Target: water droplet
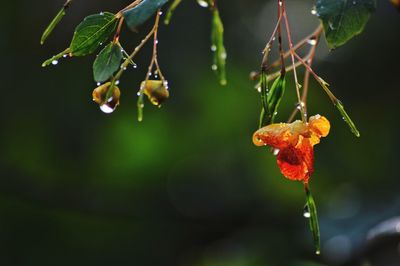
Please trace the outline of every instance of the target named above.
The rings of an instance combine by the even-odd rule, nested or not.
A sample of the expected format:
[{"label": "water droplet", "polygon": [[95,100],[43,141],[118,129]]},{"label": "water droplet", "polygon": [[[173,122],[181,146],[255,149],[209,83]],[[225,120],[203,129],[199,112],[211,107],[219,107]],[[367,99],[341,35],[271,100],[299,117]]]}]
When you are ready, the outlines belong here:
[{"label": "water droplet", "polygon": [[213,71],[214,69],[214,71],[218,69],[217,65],[215,64],[214,63],[211,67]]},{"label": "water droplet", "polygon": [[316,255],[320,255],[320,251],[318,250],[316,250],[315,253]]},{"label": "water droplet", "polygon": [[227,58],[227,53],[221,53],[220,56],[221,59],[224,60]]},{"label": "water droplet", "polygon": [[307,43],[312,46],[315,46],[317,44],[317,40],[315,38],[311,38],[307,40]]},{"label": "water droplet", "polygon": [[105,113],[108,114],[112,113],[115,109],[112,108],[106,104],[104,104],[100,106],[100,110]]},{"label": "water droplet", "polygon": [[138,67],[137,64],[133,64],[133,68],[137,69],[136,68]]},{"label": "water droplet", "polygon": [[317,12],[316,7],[313,7],[311,10],[311,14],[313,15],[317,15]]},{"label": "water droplet", "polygon": [[217,46],[216,45],[212,45],[211,47],[211,51],[216,51],[217,50]]},{"label": "water droplet", "polygon": [[101,12],[98,14],[103,15],[104,15],[104,12]]},{"label": "water droplet", "polygon": [[310,218],[311,216],[307,203],[304,207],[303,214],[304,217],[306,218]]},{"label": "water droplet", "polygon": [[120,81],[118,79],[115,83],[115,85],[119,85]]},{"label": "water droplet", "polygon": [[329,24],[329,28],[332,30],[336,29],[335,28],[333,22],[329,21],[328,24]]},{"label": "water droplet", "polygon": [[58,64],[58,60],[54,60],[50,63],[52,63],[52,65],[57,65]]},{"label": "water droplet", "polygon": [[69,55],[65,54],[64,53],[63,58],[67,58],[68,56]]},{"label": "water droplet", "polygon": [[97,86],[100,86],[102,84],[99,82],[97,82]]},{"label": "water droplet", "polygon": [[201,7],[206,8],[209,6],[208,3],[208,1],[206,0],[197,0],[197,2]]},{"label": "water droplet", "polygon": [[274,156],[277,156],[279,154],[280,150],[278,149],[273,149],[273,151],[272,151]]}]

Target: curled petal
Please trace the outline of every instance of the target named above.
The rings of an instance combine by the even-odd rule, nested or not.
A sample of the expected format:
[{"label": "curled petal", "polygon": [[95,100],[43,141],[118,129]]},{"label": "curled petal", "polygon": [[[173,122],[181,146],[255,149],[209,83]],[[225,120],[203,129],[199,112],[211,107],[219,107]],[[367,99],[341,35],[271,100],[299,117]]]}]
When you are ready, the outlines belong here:
[{"label": "curled petal", "polygon": [[296,134],[291,128],[291,124],[280,123],[278,124],[272,124],[262,128],[256,131],[253,135],[253,143],[257,146],[263,146],[267,145],[277,149],[283,149],[290,145],[291,143],[296,142],[298,134]]},{"label": "curled petal", "polygon": [[320,137],[325,137],[329,134],[330,128],[330,123],[325,117],[320,115],[318,115],[310,117],[309,122],[309,126],[312,131]]}]

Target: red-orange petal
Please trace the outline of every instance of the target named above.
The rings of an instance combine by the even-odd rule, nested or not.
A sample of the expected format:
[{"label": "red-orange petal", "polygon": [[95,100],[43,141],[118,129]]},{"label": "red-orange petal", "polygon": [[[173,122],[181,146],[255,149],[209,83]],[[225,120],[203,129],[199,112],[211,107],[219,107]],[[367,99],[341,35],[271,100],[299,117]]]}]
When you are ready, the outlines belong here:
[{"label": "red-orange petal", "polygon": [[313,162],[314,160],[313,147],[310,142],[309,139],[301,137],[297,146],[290,146],[285,149],[281,150],[278,154],[277,159],[277,163],[279,167],[282,174],[287,178],[291,180],[295,180],[299,181],[308,182],[309,178],[313,172]]}]

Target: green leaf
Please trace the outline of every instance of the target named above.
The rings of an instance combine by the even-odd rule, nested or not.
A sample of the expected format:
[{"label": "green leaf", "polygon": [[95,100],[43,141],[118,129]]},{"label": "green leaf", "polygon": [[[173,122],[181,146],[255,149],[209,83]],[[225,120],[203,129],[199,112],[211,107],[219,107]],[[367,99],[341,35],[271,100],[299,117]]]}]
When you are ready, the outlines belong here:
[{"label": "green leaf", "polygon": [[135,29],[146,21],[160,8],[169,0],[143,0],[142,2],[133,8],[125,11],[124,10],[123,15],[128,26],[131,30],[137,30]]},{"label": "green leaf", "polygon": [[66,14],[66,10],[69,6],[72,0],[67,0],[63,6],[50,23],[45,30],[42,35],[40,43],[43,45],[45,41],[49,36],[65,15]]},{"label": "green leaf", "polygon": [[285,73],[275,80],[268,94],[267,100],[268,104],[269,114],[269,123],[274,123],[274,120],[277,114],[280,103],[285,91],[286,86],[286,82]]},{"label": "green leaf", "polygon": [[351,131],[355,136],[360,137],[360,133],[357,128],[356,126],[350,117],[347,113],[344,108],[344,106],[340,100],[336,100],[334,103],[335,107],[338,109],[342,116],[344,121],[347,123],[350,128]]},{"label": "green leaf", "polygon": [[226,59],[227,55],[226,50],[224,46],[224,29],[223,24],[220,17],[217,9],[212,10],[212,28],[211,37],[212,43],[211,50],[214,52],[213,57],[213,63],[212,68],[216,73],[219,79],[221,85],[227,85],[225,65],[226,67]]},{"label": "green leaf", "polygon": [[317,0],[316,7],[317,16],[322,20],[324,28],[326,39],[331,49],[336,48],[344,44],[355,36],[362,32],[371,15],[376,9],[376,0]]},{"label": "green leaf", "polygon": [[114,73],[114,72],[118,70],[120,66],[120,63],[123,57],[121,49],[121,46],[117,43],[112,42],[106,46],[99,54],[94,62],[93,66],[93,70],[94,80],[97,82],[103,82],[109,79]]},{"label": "green leaf", "polygon": [[74,56],[82,56],[93,53],[101,44],[106,41],[115,30],[118,20],[113,13],[106,12],[101,12],[103,13],[91,15],[85,18],[77,27],[70,45],[71,54]]},{"label": "green leaf", "polygon": [[305,218],[309,218],[309,224],[311,232],[312,232],[315,250],[316,254],[319,255],[320,253],[320,233],[318,219],[317,214],[317,210],[316,205],[310,190],[309,191],[308,185],[305,185],[306,195],[306,204],[304,214]]},{"label": "green leaf", "polygon": [[173,14],[176,8],[178,7],[182,0],[174,0],[174,1],[170,6],[168,10],[165,18],[164,22],[167,26],[169,24]]}]

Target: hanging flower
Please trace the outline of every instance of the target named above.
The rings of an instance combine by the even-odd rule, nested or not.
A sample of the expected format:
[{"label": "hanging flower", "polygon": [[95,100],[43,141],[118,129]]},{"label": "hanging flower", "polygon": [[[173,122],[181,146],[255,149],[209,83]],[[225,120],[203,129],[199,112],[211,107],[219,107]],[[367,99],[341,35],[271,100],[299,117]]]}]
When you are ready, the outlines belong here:
[{"label": "hanging flower", "polygon": [[147,96],[152,104],[157,106],[161,106],[162,103],[169,98],[169,92],[167,86],[166,86],[164,81],[160,80],[148,80],[142,82],[141,86],[144,90],[144,94],[147,95]]},{"label": "hanging flower", "polygon": [[120,96],[120,89],[116,86],[114,86],[113,92],[111,97],[107,100],[106,101],[106,96],[109,88],[111,84],[111,82],[107,82],[93,90],[92,96],[94,101],[99,104],[101,110],[105,113],[112,113],[116,108],[119,104]]},{"label": "hanging flower", "polygon": [[289,124],[285,123],[273,124],[264,127],[256,131],[253,136],[253,141],[256,146],[262,146],[267,145],[277,150],[277,163],[282,174],[288,179],[300,181],[307,183],[314,170],[313,165],[314,157],[313,146],[319,143],[321,137],[325,137],[329,134],[330,124],[328,120],[325,117],[319,115],[311,116],[308,123],[297,120]]}]

